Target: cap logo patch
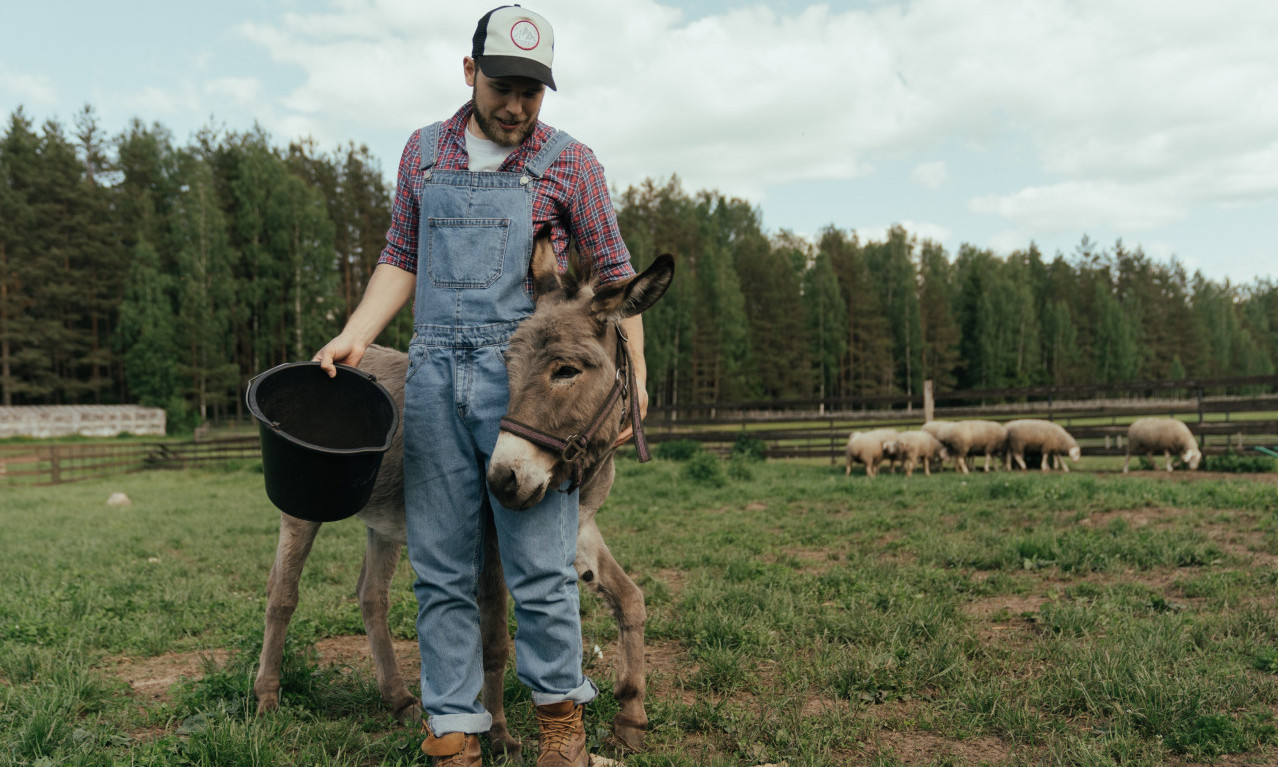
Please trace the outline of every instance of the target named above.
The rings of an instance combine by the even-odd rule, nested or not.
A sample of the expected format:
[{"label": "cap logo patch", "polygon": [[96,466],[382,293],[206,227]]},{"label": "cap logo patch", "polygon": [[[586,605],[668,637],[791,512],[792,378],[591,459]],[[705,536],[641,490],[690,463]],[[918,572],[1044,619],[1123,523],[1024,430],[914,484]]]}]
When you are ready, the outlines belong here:
[{"label": "cap logo patch", "polygon": [[521,20],[512,27],[510,33],[512,42],[518,47],[524,50],[532,50],[536,48],[540,41],[540,35],[538,29],[532,22],[525,20]]}]

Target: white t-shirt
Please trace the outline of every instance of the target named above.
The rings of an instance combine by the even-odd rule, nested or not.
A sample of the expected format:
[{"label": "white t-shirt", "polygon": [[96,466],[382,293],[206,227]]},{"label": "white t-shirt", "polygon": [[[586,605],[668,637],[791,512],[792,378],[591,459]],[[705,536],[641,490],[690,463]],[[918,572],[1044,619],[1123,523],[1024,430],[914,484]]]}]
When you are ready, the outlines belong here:
[{"label": "white t-shirt", "polygon": [[515,147],[508,147],[502,146],[486,138],[476,136],[469,130],[465,130],[467,152],[469,156],[469,170],[473,172],[496,172],[508,156],[514,151]]}]

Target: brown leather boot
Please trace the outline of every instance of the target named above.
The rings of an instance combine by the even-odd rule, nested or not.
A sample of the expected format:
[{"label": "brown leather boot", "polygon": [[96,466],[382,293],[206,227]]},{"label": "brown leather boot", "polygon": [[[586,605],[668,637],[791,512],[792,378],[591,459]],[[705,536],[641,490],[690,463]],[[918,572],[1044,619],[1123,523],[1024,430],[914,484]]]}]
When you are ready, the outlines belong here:
[{"label": "brown leather boot", "polygon": [[584,707],[570,700],[552,704],[534,706],[534,713],[540,730],[539,745],[540,754],[537,761],[537,767],[589,767],[589,754],[586,749],[586,736],[583,719]]},{"label": "brown leather boot", "polygon": [[457,732],[449,733],[437,737],[427,728],[427,736],[420,747],[423,753],[431,757],[431,764],[435,767],[482,767],[482,757],[481,746],[477,735]]}]

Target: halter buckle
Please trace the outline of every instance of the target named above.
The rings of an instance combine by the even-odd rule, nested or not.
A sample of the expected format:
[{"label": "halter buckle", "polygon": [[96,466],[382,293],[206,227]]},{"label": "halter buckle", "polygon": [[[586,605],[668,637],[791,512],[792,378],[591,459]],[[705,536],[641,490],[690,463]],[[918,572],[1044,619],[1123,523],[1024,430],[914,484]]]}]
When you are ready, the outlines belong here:
[{"label": "halter buckle", "polygon": [[569,463],[573,463],[581,459],[587,447],[587,442],[580,434],[574,434],[565,440],[566,443],[561,453],[563,460]]}]

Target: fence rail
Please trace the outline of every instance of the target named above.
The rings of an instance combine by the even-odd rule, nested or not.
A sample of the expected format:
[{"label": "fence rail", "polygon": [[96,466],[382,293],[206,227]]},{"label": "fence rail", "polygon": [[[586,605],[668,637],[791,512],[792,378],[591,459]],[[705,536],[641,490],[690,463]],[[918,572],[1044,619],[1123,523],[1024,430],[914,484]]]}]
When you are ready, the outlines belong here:
[{"label": "fence rail", "polygon": [[184,442],[129,442],[108,444],[66,443],[0,446],[0,484],[21,484],[50,485],[152,469],[182,468],[242,459],[252,460],[260,457],[259,437],[251,436]]},{"label": "fence rail", "polygon": [[[1278,395],[1248,397],[1146,401],[1135,400],[1016,403],[970,408],[937,408],[934,418],[946,420],[979,419],[1006,421],[1021,418],[1041,418],[1061,424],[1078,440],[1085,456],[1124,456],[1127,425],[1138,417],[1159,415],[1183,419],[1198,439],[1204,453],[1242,452],[1258,447],[1278,447]],[[924,423],[922,409],[813,413],[796,412],[738,413],[712,420],[673,421],[651,411],[646,422],[649,442],[658,443],[677,440],[694,440],[713,452],[727,453],[742,436],[763,442],[769,458],[821,458],[840,461],[850,432],[874,428],[917,429]]]},{"label": "fence rail", "polygon": [[[1079,387],[1054,387],[941,394],[933,417],[950,421],[975,418],[1003,421],[1019,418],[1044,418],[1062,424],[1077,438],[1087,456],[1123,455],[1127,423],[1140,416],[1161,415],[1185,419],[1207,454],[1278,447],[1278,393],[1241,392],[1232,396],[1206,396],[1208,390],[1263,387],[1278,392],[1278,376]],[[841,459],[850,432],[885,426],[903,430],[920,427],[924,412],[908,401],[905,408],[891,407],[911,398],[886,397],[855,400],[856,407],[835,408],[851,401],[798,401],[651,409],[645,424],[649,440],[655,444],[675,440],[693,440],[716,452],[727,453],[742,435],[764,443],[767,457]],[[236,460],[260,459],[260,439],[255,433],[183,442],[66,443],[27,445],[0,445],[0,485],[17,483],[46,485],[151,469],[178,468]],[[951,404],[989,397],[1032,399],[1031,394],[1045,399],[974,405]],[[1084,396],[1116,391],[1158,393],[1158,397],[1091,398]],[[1191,396],[1169,396],[1188,391]],[[1075,395],[1073,400],[1056,395]]]}]

